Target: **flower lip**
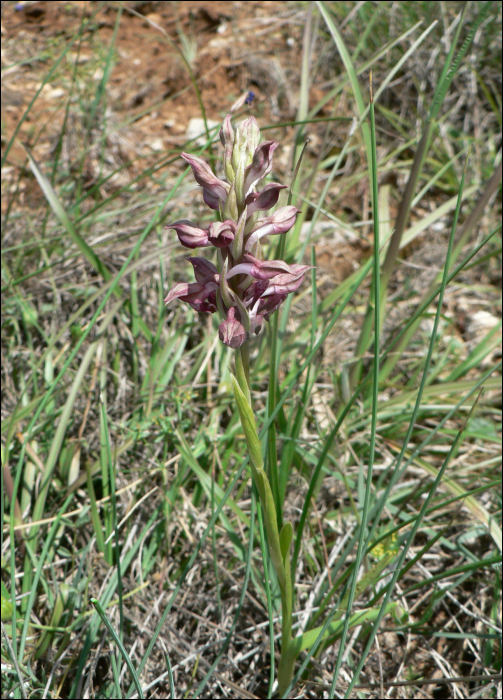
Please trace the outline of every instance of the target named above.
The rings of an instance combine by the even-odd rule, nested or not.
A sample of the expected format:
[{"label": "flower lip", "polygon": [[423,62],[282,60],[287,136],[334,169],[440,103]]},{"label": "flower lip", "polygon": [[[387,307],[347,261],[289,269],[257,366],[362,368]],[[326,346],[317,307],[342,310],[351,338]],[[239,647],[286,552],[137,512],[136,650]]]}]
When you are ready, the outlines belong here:
[{"label": "flower lip", "polygon": [[257,335],[260,331],[264,321],[264,316],[258,313],[258,309],[261,301],[260,298],[248,312],[250,327],[250,333]]},{"label": "flower lip", "polygon": [[292,205],[288,205],[277,210],[270,216],[257,220],[254,228],[250,234],[245,244],[245,250],[249,251],[256,242],[266,235],[283,234],[290,230],[293,226],[296,220],[296,216],[301,211]]},{"label": "flower lip", "polygon": [[236,223],[231,220],[226,220],[222,222],[215,222],[210,225],[208,230],[209,240],[216,248],[223,248],[229,246],[234,239],[234,235],[236,230]]}]

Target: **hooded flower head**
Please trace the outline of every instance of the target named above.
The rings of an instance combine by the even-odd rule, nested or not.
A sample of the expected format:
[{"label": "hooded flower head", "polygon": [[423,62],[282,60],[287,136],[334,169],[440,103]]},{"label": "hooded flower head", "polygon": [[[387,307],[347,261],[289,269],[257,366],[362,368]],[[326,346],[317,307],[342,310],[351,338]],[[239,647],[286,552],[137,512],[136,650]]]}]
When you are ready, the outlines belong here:
[{"label": "hooded flower head", "polygon": [[208,231],[199,227],[188,220],[180,220],[168,226],[167,228],[172,228],[176,230],[180,243],[187,248],[195,249],[199,247],[204,247],[210,245],[208,241]]},{"label": "hooded flower head", "polygon": [[182,152],[182,158],[191,166],[196,182],[203,188],[203,199],[210,208],[219,211],[220,219],[205,229],[187,220],[179,220],[167,227],[175,229],[182,245],[190,249],[213,246],[218,249],[219,270],[214,264],[202,257],[189,258],[194,270],[196,282],[176,284],[167,295],[165,304],[179,298],[197,311],[220,314],[219,336],[223,343],[233,348],[238,348],[261,329],[263,324],[280,306],[289,294],[297,290],[310,266],[302,265],[290,265],[280,260],[267,261],[261,259],[260,239],[268,235],[286,234],[294,225],[299,211],[293,206],[283,206],[268,216],[257,219],[257,212],[266,212],[276,205],[284,185],[272,182],[256,192],[256,186],[272,171],[274,150],[279,146],[277,141],[260,142],[260,132],[255,117],[248,117],[234,129],[231,122],[231,115],[226,115],[220,131],[220,138],[223,148],[223,170],[227,181],[218,178],[202,158]]}]

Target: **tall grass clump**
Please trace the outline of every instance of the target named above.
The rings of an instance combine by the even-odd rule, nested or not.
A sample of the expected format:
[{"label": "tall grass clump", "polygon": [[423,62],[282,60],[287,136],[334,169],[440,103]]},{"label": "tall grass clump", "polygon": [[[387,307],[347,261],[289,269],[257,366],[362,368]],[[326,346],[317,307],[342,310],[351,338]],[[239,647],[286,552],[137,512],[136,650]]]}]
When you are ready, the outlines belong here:
[{"label": "tall grass clump", "polygon": [[[2,697],[305,697],[349,697],[362,692],[384,698],[396,685],[405,696],[499,696],[501,653],[501,332],[499,285],[501,274],[501,102],[498,86],[501,51],[501,6],[490,3],[416,3],[313,3],[284,5],[285,14],[269,18],[295,33],[300,17],[298,71],[271,48],[271,66],[283,66],[283,93],[259,89],[263,66],[251,53],[243,60],[256,96],[218,95],[218,114],[208,111],[205,39],[177,14],[172,37],[155,15],[140,16],[138,8],[106,5],[83,11],[74,35],[52,42],[50,55],[29,63],[40,81],[14,128],[3,134],[2,342],[3,364],[2,465]],[[167,55],[180,57],[187,85],[129,118],[118,119],[111,84],[121,55],[122,27],[133,21],[160,37]],[[195,139],[121,155],[148,118],[183,99],[200,111],[205,131]],[[48,126],[36,118],[39,101],[57,83],[64,92]],[[294,86],[296,114],[290,113],[287,80]],[[41,193],[43,206],[28,207],[30,192]],[[103,11],[109,31],[105,45],[99,27]],[[179,245],[199,252],[182,262]],[[92,58],[78,60],[83,46]],[[257,36],[270,25],[257,22]]]}]

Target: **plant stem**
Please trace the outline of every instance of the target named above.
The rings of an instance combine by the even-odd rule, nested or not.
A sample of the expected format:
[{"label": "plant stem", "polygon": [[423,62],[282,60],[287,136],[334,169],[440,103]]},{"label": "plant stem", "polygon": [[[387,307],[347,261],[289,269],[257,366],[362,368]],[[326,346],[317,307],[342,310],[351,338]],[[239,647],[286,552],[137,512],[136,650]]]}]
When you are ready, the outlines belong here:
[{"label": "plant stem", "polygon": [[249,344],[247,340],[241,347],[237,348],[235,354],[236,374],[239,385],[245,396],[249,405],[251,406],[250,379],[249,358]]},{"label": "plant stem", "polygon": [[285,591],[281,590],[282,606],[282,635],[281,654],[278,669],[278,692],[281,698],[291,682],[293,675],[297,653],[292,643],[292,624],[293,602],[293,595],[290,566],[290,553],[289,550],[284,558],[284,564],[286,576],[286,582]]},{"label": "plant stem", "polygon": [[[282,608],[282,634],[281,655],[278,671],[278,684],[280,693],[284,692],[291,681],[297,654],[292,643],[292,625],[293,593],[291,577],[290,549],[293,533],[291,522],[286,522],[279,532],[276,506],[269,480],[264,470],[262,451],[250,398],[249,357],[249,343],[245,343],[235,352],[236,378],[233,377],[234,392],[247,444],[249,449],[253,480],[256,485],[263,511],[270,556],[276,572],[281,594]],[[271,649],[271,659],[275,655]]]}]

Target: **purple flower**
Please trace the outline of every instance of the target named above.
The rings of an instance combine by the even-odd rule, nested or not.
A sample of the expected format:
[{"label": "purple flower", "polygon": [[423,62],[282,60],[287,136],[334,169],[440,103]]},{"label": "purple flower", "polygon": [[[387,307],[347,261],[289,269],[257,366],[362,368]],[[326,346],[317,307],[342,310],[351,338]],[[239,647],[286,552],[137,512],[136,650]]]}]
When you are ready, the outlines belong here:
[{"label": "purple flower", "polygon": [[245,244],[245,250],[249,251],[261,238],[267,235],[282,234],[290,230],[294,224],[299,211],[296,207],[289,205],[276,210],[271,216],[257,220],[254,227]]},{"label": "purple flower", "polygon": [[245,304],[253,309],[256,317],[259,315],[268,320],[270,316],[281,304],[287,298],[287,293],[272,295],[263,297],[269,286],[268,280],[258,280],[248,287],[244,294],[244,298]]},{"label": "purple flower", "polygon": [[257,182],[265,177],[272,170],[272,154],[279,144],[277,141],[269,141],[259,145],[254,153],[252,162],[245,170],[244,188],[245,196],[249,193],[251,189]]},{"label": "purple flower", "polygon": [[283,303],[286,299],[289,294],[276,294],[266,297],[262,297],[258,306],[258,310],[268,322],[270,317]]},{"label": "purple flower", "polygon": [[207,283],[180,283],[175,285],[164,300],[164,303],[167,304],[174,299],[177,298],[187,303],[198,312],[204,312],[213,313],[217,310],[216,291],[219,285],[209,280]]},{"label": "purple flower", "polygon": [[176,284],[166,297],[165,304],[177,298],[187,303],[197,311],[213,313],[217,311],[223,320],[219,327],[219,336],[223,343],[233,348],[238,348],[249,340],[250,335],[259,333],[263,325],[292,292],[297,290],[311,266],[296,264],[289,265],[283,260],[262,260],[260,240],[267,235],[285,234],[294,226],[299,210],[293,206],[285,206],[255,221],[256,212],[269,210],[277,204],[281,190],[286,187],[278,183],[269,183],[258,193],[254,186],[271,171],[273,153],[279,144],[275,140],[260,144],[260,132],[256,119],[250,116],[233,129],[231,115],[227,115],[220,130],[220,138],[223,148],[223,169],[228,182],[219,179],[203,159],[183,152],[182,156],[190,165],[196,180],[203,188],[204,201],[213,209],[219,210],[219,221],[212,222],[206,230],[187,220],[176,221],[168,227],[175,229],[182,245],[190,249],[212,246],[218,250],[217,265],[202,257],[189,257],[197,282]]},{"label": "purple flower", "polygon": [[219,336],[221,341],[226,345],[232,348],[238,348],[247,340],[248,335],[244,327],[235,317],[235,308],[231,306],[228,310],[226,320],[221,323],[219,327]]},{"label": "purple flower", "polygon": [[260,193],[251,192],[246,198],[245,203],[247,206],[247,217],[252,216],[257,210],[268,210],[277,204],[277,203],[281,189],[287,189],[287,187],[278,183],[271,183],[265,187]]},{"label": "purple flower", "polygon": [[220,200],[225,203],[230,187],[229,184],[217,178],[212,171],[209,165],[201,158],[184,153],[180,156],[188,162],[192,169],[196,182],[203,187],[203,197],[206,204],[213,209],[218,209]]},{"label": "purple flower", "polygon": [[[291,271],[290,267],[286,262],[279,260],[267,261],[259,260],[249,253],[245,253],[243,257],[245,262],[235,265],[227,275],[227,279],[239,274],[249,275],[259,280],[268,280],[282,273],[287,273]],[[307,268],[309,266],[302,266]]]},{"label": "purple flower", "polygon": [[[245,291],[243,297],[245,305],[254,309],[254,314],[263,314],[266,319],[280,306],[289,294],[297,290],[303,281],[305,273],[311,266],[295,264],[290,266],[282,261],[260,261],[255,259],[250,255],[245,255],[249,259],[255,260],[235,267],[242,267],[250,265],[249,272],[242,272],[255,277],[257,281],[252,283]],[[285,272],[280,270],[286,268]]]},{"label": "purple flower", "polygon": [[311,267],[304,265],[292,265],[289,272],[277,275],[269,281],[269,285],[261,297],[263,298],[270,295],[279,294],[288,294],[297,290],[302,283],[305,272]]},{"label": "purple flower", "polygon": [[179,220],[166,227],[168,230],[172,228],[176,230],[180,243],[187,248],[193,249],[210,245],[208,241],[208,231],[199,227],[188,220]]},{"label": "purple flower", "polygon": [[190,257],[188,259],[192,264],[197,282],[201,283],[207,280],[212,275],[214,280],[218,285],[219,281],[219,276],[218,271],[214,264],[204,258],[198,257]]},{"label": "purple flower", "polygon": [[234,235],[236,230],[236,223],[231,220],[224,220],[226,221],[213,223],[208,227],[209,242],[218,248],[223,248],[229,246],[234,239]]}]

